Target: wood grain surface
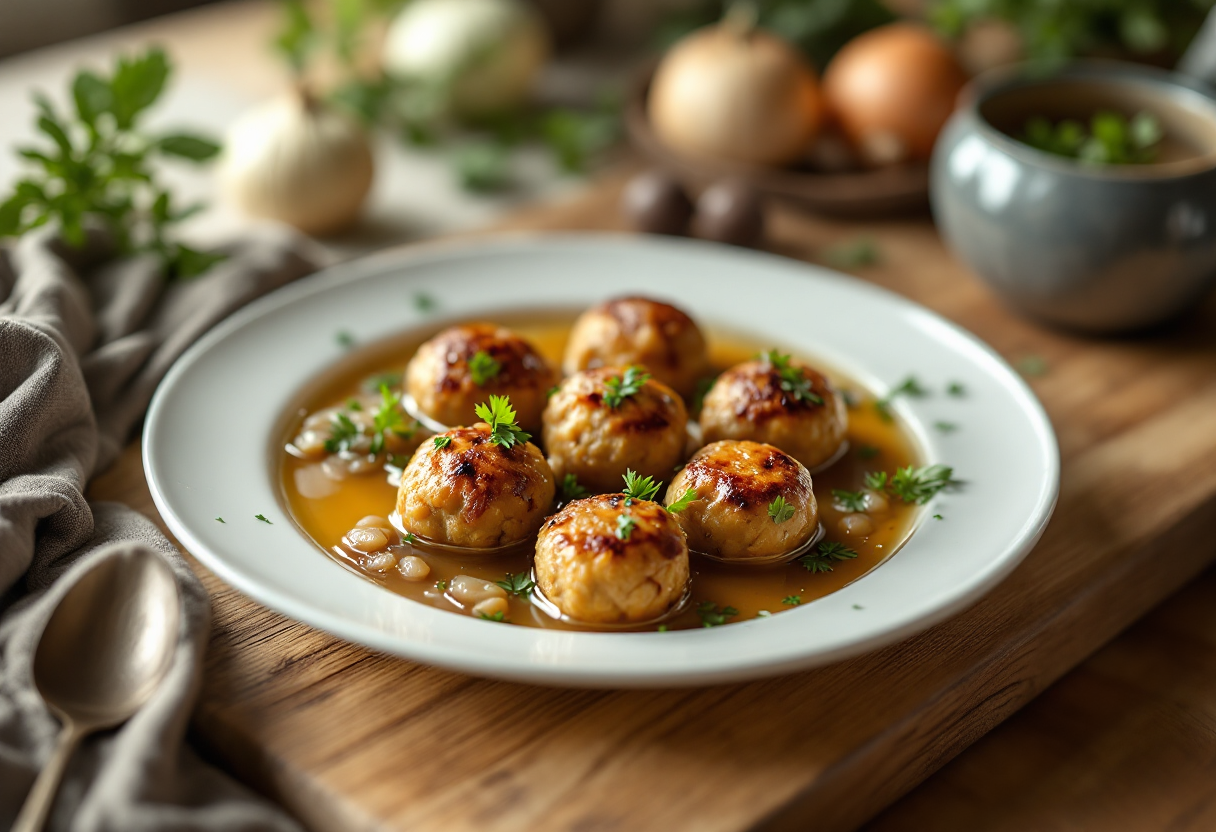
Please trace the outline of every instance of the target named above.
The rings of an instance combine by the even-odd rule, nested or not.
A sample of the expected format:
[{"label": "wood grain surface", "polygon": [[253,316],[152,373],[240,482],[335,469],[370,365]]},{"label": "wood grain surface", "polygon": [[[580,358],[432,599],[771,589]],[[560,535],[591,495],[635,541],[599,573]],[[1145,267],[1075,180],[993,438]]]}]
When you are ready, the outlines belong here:
[{"label": "wood grain surface", "polygon": [[[390,658],[345,643],[259,607],[199,569],[214,599],[215,631],[193,730],[208,752],[319,830],[390,829],[433,830],[844,830],[864,823],[997,725],[1216,559],[1216,306],[1210,303],[1166,333],[1119,341],[1097,341],[1046,331],[1010,315],[944,251],[927,218],[858,225],[820,220],[781,209],[770,215],[770,248],[814,262],[863,233],[875,241],[882,260],[860,275],[921,302],[970,329],[1013,361],[1041,357],[1048,370],[1031,381],[1058,431],[1064,466],[1059,508],[1042,542],[1017,571],[975,607],[917,637],[878,652],[811,672],[749,684],[666,691],[570,691],[479,680]],[[874,829],[1137,829],[1113,803],[1094,816],[1111,821],[1090,826],[1074,801],[1103,792],[1102,773],[1126,779],[1137,751],[1159,741],[1158,724],[1189,738],[1161,755],[1202,753],[1209,773],[1213,764],[1211,700],[1193,726],[1168,724],[1172,710],[1152,711],[1134,692],[1165,678],[1164,702],[1195,680],[1182,647],[1159,654],[1132,644],[1061,688],[1017,720],[1031,723],[1030,733],[1003,731],[876,821]],[[538,229],[617,227],[618,177],[573,202],[537,209],[512,221],[512,227]],[[93,495],[122,498],[152,514],[134,448],[94,485]],[[1212,689],[1211,621],[1201,634]],[[1062,761],[1070,742],[1097,744]],[[1198,828],[1208,809],[1173,828]],[[1037,770],[1051,762],[1058,778],[1039,779]],[[1187,613],[1167,624],[1186,635]],[[1013,800],[1035,787],[1043,800]],[[1136,723],[1110,727],[1122,712]],[[1021,814],[1004,816],[1015,801]]]}]

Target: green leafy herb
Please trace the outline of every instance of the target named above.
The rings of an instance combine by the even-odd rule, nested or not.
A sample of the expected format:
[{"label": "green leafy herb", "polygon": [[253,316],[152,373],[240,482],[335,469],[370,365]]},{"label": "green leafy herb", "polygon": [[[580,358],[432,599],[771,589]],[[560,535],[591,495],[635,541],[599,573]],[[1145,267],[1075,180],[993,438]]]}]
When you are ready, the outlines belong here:
[{"label": "green leafy herb", "polygon": [[834,488],[830,491],[836,502],[843,510],[851,512],[865,512],[865,497],[863,493],[859,491],[850,491],[842,489]]},{"label": "green leafy herb", "polygon": [[767,510],[768,516],[772,519],[775,524],[780,524],[785,522],[793,517],[795,512],[795,507],[787,502],[782,495],[778,495],[769,504]]},{"label": "green leafy herb", "polygon": [[267,524],[272,524],[271,521],[261,514],[257,514],[254,518]]},{"label": "green leafy herb", "polygon": [[497,586],[502,588],[509,593],[517,596],[523,598],[527,597],[536,585],[530,578],[529,573],[522,572],[517,574],[511,573],[507,573],[504,579],[495,582]]},{"label": "green leafy herb", "polygon": [[546,394],[547,398],[551,398],[560,391],[561,388],[560,385],[554,385],[548,389]]},{"label": "green leafy herb", "polygon": [[403,536],[403,540],[405,543],[413,545],[417,542],[417,536],[412,532],[408,532]]},{"label": "green leafy herb", "polygon": [[905,502],[921,504],[927,503],[931,498],[943,489],[955,487],[961,483],[953,479],[953,468],[944,465],[937,464],[921,467],[908,466],[897,470],[890,480],[889,491]]},{"label": "green leafy herb", "polygon": [[346,403],[345,407],[347,411],[359,412],[363,410],[363,406],[357,399],[349,398]]},{"label": "green leafy herb", "polygon": [[453,156],[455,171],[460,186],[465,190],[481,193],[490,193],[506,189],[511,181],[510,156],[506,148],[493,142],[477,141],[461,147]]},{"label": "green leafy herb", "polygon": [[791,355],[781,353],[773,349],[764,355],[764,359],[779,376],[778,386],[782,391],[790,394],[795,401],[806,402],[815,405],[824,405],[824,399],[813,391],[812,381],[807,378],[802,368],[791,365]]},{"label": "green leafy herb", "polygon": [[442,592],[446,592],[447,588],[447,582],[444,580],[440,580],[435,583],[436,589]]},{"label": "green leafy herb", "polygon": [[468,368],[471,378],[477,386],[482,387],[501,372],[502,364],[483,350],[478,350],[468,362]]},{"label": "green leafy herb", "polygon": [[852,240],[839,244],[827,249],[823,255],[825,262],[835,268],[846,270],[853,270],[877,264],[881,259],[879,248],[873,238],[866,236],[862,236]]},{"label": "green leafy herb", "polygon": [[658,626],[656,631],[662,633],[668,632],[668,626],[664,624]]},{"label": "green leafy herb", "polygon": [[857,450],[857,456],[863,460],[869,460],[878,456],[881,452],[880,448],[868,445],[860,445]]},{"label": "green leafy herb", "polygon": [[479,404],[475,406],[475,412],[478,418],[490,425],[491,431],[490,443],[506,448],[510,448],[517,444],[526,443],[532,435],[520,429],[516,421],[516,412],[511,406],[508,396],[490,395],[488,404]]},{"label": "green leafy herb", "polygon": [[214,158],[220,147],[207,138],[187,133],[152,135],[138,129],[142,116],[159,98],[173,69],[163,51],[154,47],[140,55],[120,57],[109,76],[88,70],[78,71],[71,85],[74,114],[63,116],[43,94],[35,94],[37,129],[50,145],[18,148],[17,153],[35,170],[15,183],[12,193],[0,203],[0,238],[19,235],[53,221],[67,245],[78,248],[85,244],[87,226],[97,224],[106,229],[120,254],[150,252],[160,260],[172,278],[190,278],[207,270],[224,256],[198,251],[170,238],[170,227],[203,209],[201,204],[177,207],[152,162],[165,157],[200,163]]},{"label": "green leafy herb", "polygon": [[621,491],[628,497],[639,500],[653,500],[662,486],[662,481],[656,482],[652,476],[642,476],[628,468],[624,476],[625,488]]},{"label": "green leafy herb", "polygon": [[216,517],[215,520],[221,523],[225,523],[225,522],[222,517]]},{"label": "green leafy herb", "polygon": [[856,551],[837,542],[831,541],[824,541],[817,545],[815,551],[801,557],[798,562],[808,571],[812,573],[824,573],[833,571],[834,564],[843,560],[855,559],[858,555]]},{"label": "green leafy herb", "polygon": [[436,449],[442,449],[448,447],[452,442],[452,437],[441,435],[433,437],[433,444]]},{"label": "green leafy herb", "polygon": [[873,471],[865,473],[864,482],[867,488],[873,491],[882,491],[886,488],[888,480],[888,474],[884,471]]},{"label": "green leafy herb", "polygon": [[703,627],[708,628],[724,625],[728,619],[738,615],[738,610],[731,606],[720,607],[712,601],[704,601],[697,604],[696,611],[701,620]]},{"label": "green leafy herb", "polygon": [[345,413],[335,412],[331,420],[329,437],[324,444],[325,450],[331,454],[349,451],[361,435],[361,430]]},{"label": "green leafy herb", "polygon": [[627,513],[623,513],[617,517],[617,527],[615,532],[617,537],[622,540],[628,540],[637,524],[635,519]]},{"label": "green leafy herb", "polygon": [[697,501],[698,498],[695,489],[689,488],[681,497],[666,506],[666,510],[672,514],[677,514],[687,509],[692,503]]},{"label": "green leafy herb", "polygon": [[423,313],[428,313],[436,309],[437,303],[432,296],[424,292],[418,292],[413,295],[412,301],[416,310]]},{"label": "green leafy herb", "polygon": [[585,497],[588,493],[587,489],[579,483],[576,475],[572,473],[568,473],[564,475],[560,488],[560,500],[565,503]]},{"label": "green leafy herb", "polygon": [[1120,113],[1105,111],[1092,115],[1088,130],[1080,121],[1065,119],[1055,124],[1043,117],[1036,117],[1027,121],[1021,139],[1038,150],[1094,165],[1145,164],[1155,161],[1159,144],[1164,136],[1160,122],[1151,114],[1144,112],[1138,113],[1129,120]]},{"label": "green leafy herb", "polygon": [[478,612],[478,617],[483,620],[498,622],[503,622],[505,619],[505,614],[502,610],[489,614],[482,612]]},{"label": "green leafy herb", "polygon": [[966,388],[962,382],[954,381],[949,383],[946,389],[947,394],[958,399],[966,395]]},{"label": "green leafy herb", "polygon": [[377,393],[384,387],[388,387],[394,389],[400,386],[402,382],[402,375],[398,373],[383,373],[365,379],[362,384],[363,389],[370,393]]},{"label": "green leafy herb", "polygon": [[930,393],[918,380],[915,376],[909,375],[900,384],[896,386],[883,398],[875,401],[874,405],[881,418],[889,423],[893,418],[891,411],[892,401],[899,396],[907,396],[911,398],[924,398]]},{"label": "green leafy herb", "polygon": [[617,140],[620,134],[620,119],[617,106],[613,102],[607,101],[596,110],[584,111],[569,109],[556,109],[545,114],[540,118],[539,132],[540,138],[553,152],[562,170],[573,173],[582,172],[586,167],[589,158],[609,147]]},{"label": "green leafy herb", "polygon": [[413,428],[406,427],[405,414],[401,407],[401,396],[392,393],[388,386],[384,385],[380,389],[382,400],[381,405],[373,416],[373,434],[370,449],[370,454],[377,455],[383,451],[387,434],[391,433],[404,439],[411,438],[414,432]]},{"label": "green leafy herb", "polygon": [[934,513],[933,518],[937,520],[942,520],[944,519],[942,515],[940,514],[935,514]]},{"label": "green leafy herb", "polygon": [[789,606],[796,606],[801,605],[802,599],[800,595],[788,595],[782,599],[782,603]]},{"label": "green leafy herb", "polygon": [[949,434],[958,430],[959,428],[958,424],[952,422],[939,420],[934,422],[934,428],[944,434]]},{"label": "green leafy herb", "polygon": [[650,374],[646,373],[638,367],[632,366],[625,370],[623,375],[610,377],[604,381],[604,387],[603,402],[610,408],[615,409],[619,407],[625,399],[638,393],[651,378]]},{"label": "green leafy herb", "polygon": [[857,604],[853,604],[852,607],[855,610],[861,610],[865,608],[861,605]]},{"label": "green leafy herb", "polygon": [[348,331],[342,330],[335,333],[334,339],[337,345],[345,349],[350,349],[355,345],[356,341],[354,336]]},{"label": "green leafy herb", "polygon": [[1031,354],[1020,358],[1016,363],[1017,370],[1023,375],[1029,377],[1037,377],[1045,375],[1048,371],[1048,365],[1045,359],[1038,355]]}]

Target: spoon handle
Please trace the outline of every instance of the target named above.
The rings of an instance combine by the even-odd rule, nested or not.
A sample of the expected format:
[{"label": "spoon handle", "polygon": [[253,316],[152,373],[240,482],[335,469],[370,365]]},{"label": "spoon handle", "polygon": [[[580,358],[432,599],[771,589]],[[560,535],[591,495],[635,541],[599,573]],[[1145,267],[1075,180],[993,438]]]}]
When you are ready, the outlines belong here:
[{"label": "spoon handle", "polygon": [[35,781],[10,832],[41,832],[53,805],[58,786],[71,756],[85,731],[81,730],[74,721],[66,720],[60,732],[55,750]]}]

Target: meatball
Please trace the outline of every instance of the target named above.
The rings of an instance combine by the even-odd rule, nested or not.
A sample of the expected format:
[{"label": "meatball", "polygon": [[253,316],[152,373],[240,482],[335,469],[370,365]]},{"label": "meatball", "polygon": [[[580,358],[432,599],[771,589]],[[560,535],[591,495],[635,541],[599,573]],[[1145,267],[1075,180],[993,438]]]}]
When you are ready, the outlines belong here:
[{"label": "meatball", "polygon": [[506,328],[491,324],[476,323],[452,327],[441,332],[420,346],[406,369],[405,387],[424,413],[444,425],[456,426],[473,424],[476,420],[474,405],[485,402],[490,394],[508,395],[516,409],[521,428],[534,432],[538,431],[548,392],[556,381],[554,371],[530,343]]},{"label": "meatball", "polygon": [[558,478],[574,474],[582,486],[593,492],[618,491],[623,474],[630,469],[659,481],[666,481],[683,458],[687,437],[687,412],[682,401],[671,388],[634,367],[587,370],[571,376],[549,400],[543,416],[543,438],[549,462]]},{"label": "meatball", "polygon": [[844,399],[818,371],[772,352],[769,357],[737,365],[721,375],[704,398],[700,419],[704,443],[728,439],[745,439],[774,445],[794,457],[811,471],[835,459],[844,441],[847,428],[847,413]]},{"label": "meatball", "polygon": [[685,597],[690,578],[688,551],[684,534],[672,516],[656,502],[628,498],[619,493],[574,500],[544,524],[537,541],[534,570],[539,589],[564,615],[577,621],[595,624],[636,624],[655,620],[676,608]]},{"label": "meatball", "polygon": [[571,375],[581,370],[609,366],[641,365],[685,398],[693,397],[699,380],[708,374],[708,360],[705,340],[697,325],[686,313],[671,305],[642,297],[627,297],[611,300],[582,314],[573,326],[564,356],[563,367],[565,374]]},{"label": "meatball", "polygon": [[491,442],[490,426],[480,423],[471,427],[455,428],[440,436],[450,440],[440,448],[441,441],[426,441],[420,446],[402,473],[396,507],[402,529],[434,543],[474,548],[498,547],[527,540],[537,531],[555,497],[555,480],[551,468],[533,443],[520,443],[508,448]]},{"label": "meatball", "polygon": [[774,446],[748,441],[727,440],[708,445],[696,453],[673,481],[666,494],[666,504],[670,506],[692,491],[696,498],[674,516],[686,534],[690,549],[726,560],[767,559],[794,552],[814,537],[819,527],[818,510],[810,474],[800,462]]}]

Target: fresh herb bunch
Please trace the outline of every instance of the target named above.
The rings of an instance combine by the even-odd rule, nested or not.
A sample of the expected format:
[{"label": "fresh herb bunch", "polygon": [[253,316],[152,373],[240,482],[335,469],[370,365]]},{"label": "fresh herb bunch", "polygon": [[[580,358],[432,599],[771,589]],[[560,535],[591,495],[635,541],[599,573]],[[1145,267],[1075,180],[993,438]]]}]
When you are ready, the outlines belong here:
[{"label": "fresh herb bunch", "polygon": [[868,472],[865,477],[866,486],[875,491],[887,491],[905,502],[921,504],[927,503],[930,499],[942,490],[955,488],[963,483],[953,478],[953,469],[947,465],[936,464],[922,467],[907,466],[897,469],[894,475],[890,475],[886,472]]},{"label": "fresh herb bunch", "polygon": [[613,376],[604,381],[603,402],[610,408],[615,409],[619,407],[625,399],[637,394],[651,378],[652,376],[636,366],[630,366],[625,371],[623,375]]},{"label": "fresh herb bunch", "polygon": [[699,499],[694,488],[688,488],[682,496],[665,507],[670,514],[677,514],[687,509],[691,504]]},{"label": "fresh herb bunch", "polygon": [[120,254],[151,252],[160,257],[171,277],[188,278],[203,273],[224,256],[199,251],[171,238],[169,228],[201,210],[203,205],[175,206],[170,192],[158,179],[152,162],[162,158],[202,163],[218,155],[219,144],[194,133],[147,134],[139,128],[143,115],[160,97],[173,68],[164,52],[156,47],[139,56],[120,56],[109,76],[88,70],[78,71],[71,84],[72,113],[64,116],[41,92],[33,96],[38,109],[37,130],[51,141],[49,146],[18,148],[18,154],[36,169],[15,184],[12,194],[0,205],[0,237],[15,236],[54,221],[64,241],[74,247],[84,246],[89,225],[98,224],[110,233]]},{"label": "fresh herb bunch", "polygon": [[1093,114],[1088,129],[1079,121],[1067,118],[1055,124],[1043,117],[1034,117],[1027,121],[1021,139],[1041,151],[1095,165],[1116,164],[1148,164],[1156,160],[1159,145],[1164,136],[1163,130],[1158,120],[1151,113],[1141,112],[1128,119],[1120,113],[1106,111]]},{"label": "fresh herb bunch", "polygon": [[521,598],[527,598],[536,584],[531,579],[527,572],[515,573],[506,573],[505,578],[494,583],[509,593]]},{"label": "fresh herb bunch", "polygon": [[490,443],[506,448],[510,448],[517,444],[522,444],[531,440],[531,435],[520,428],[516,421],[516,412],[511,405],[508,396],[490,395],[488,404],[483,403],[475,406],[475,413],[478,418],[490,425],[491,431]]},{"label": "fresh herb bunch", "polygon": [[824,573],[833,571],[835,564],[844,560],[855,559],[858,555],[856,551],[840,543],[832,541],[823,541],[817,545],[814,551],[800,558],[798,562],[808,571],[812,573]]},{"label": "fresh herb bunch", "polygon": [[387,385],[381,385],[380,391],[382,399],[381,404],[373,416],[373,433],[370,449],[370,454],[377,455],[384,450],[386,437],[389,433],[406,440],[411,439],[419,426],[415,421],[411,426],[406,423],[406,415],[402,407],[400,394],[393,394]]},{"label": "fresh herb bunch", "polygon": [[767,511],[768,516],[772,519],[775,524],[780,524],[786,522],[794,516],[795,512],[795,507],[787,502],[782,495],[778,495],[768,506]]},{"label": "fresh herb bunch", "polygon": [[779,379],[778,383],[781,390],[791,395],[795,401],[805,402],[816,405],[823,405],[825,400],[813,391],[811,380],[807,378],[803,370],[791,364],[791,356],[787,354],[781,354],[775,348],[764,354],[764,359],[771,368],[778,373]]},{"label": "fresh herb bunch", "polygon": [[709,628],[726,624],[728,619],[739,614],[737,609],[731,606],[720,607],[712,601],[704,601],[697,604],[696,611],[701,620],[703,627]]},{"label": "fresh herb bunch", "polygon": [[662,485],[661,481],[656,482],[652,476],[642,476],[628,468],[624,476],[625,488],[621,491],[630,499],[653,501]]}]

